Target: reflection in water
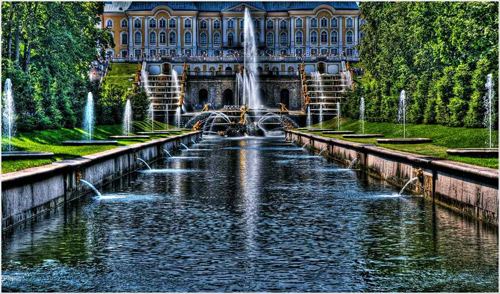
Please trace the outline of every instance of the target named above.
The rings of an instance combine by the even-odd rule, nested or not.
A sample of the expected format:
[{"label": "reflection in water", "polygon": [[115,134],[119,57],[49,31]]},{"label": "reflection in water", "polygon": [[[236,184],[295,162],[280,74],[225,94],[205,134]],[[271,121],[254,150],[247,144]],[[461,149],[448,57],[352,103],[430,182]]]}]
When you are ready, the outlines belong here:
[{"label": "reflection in water", "polygon": [[[41,218],[36,223],[20,227],[2,237],[2,285],[4,291],[164,292],[211,291],[311,291],[320,292],[405,291],[498,291],[498,231],[434,205],[421,197],[397,196],[397,191],[386,183],[356,171],[341,169],[335,164],[286,143],[282,138],[249,138],[241,140],[214,138],[210,140],[212,152],[190,151],[207,147],[199,144],[175,159],[169,158],[152,166],[153,170],[177,170],[194,172],[138,172],[102,188],[103,199],[96,199],[92,195]],[[195,160],[185,158],[190,156],[205,157]]]}]

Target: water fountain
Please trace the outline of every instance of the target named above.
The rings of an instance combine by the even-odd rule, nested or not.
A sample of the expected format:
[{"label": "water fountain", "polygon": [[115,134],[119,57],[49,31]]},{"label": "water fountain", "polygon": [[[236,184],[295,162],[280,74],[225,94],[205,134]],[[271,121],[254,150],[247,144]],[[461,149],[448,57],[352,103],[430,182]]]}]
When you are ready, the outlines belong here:
[{"label": "water fountain", "polygon": [[328,149],[329,148],[324,148],[319,152],[318,157],[320,157],[322,153]]},{"label": "water fountain", "polygon": [[191,141],[193,144],[197,144],[197,142],[195,140],[191,139]]},{"label": "water fountain", "polygon": [[360,115],[361,129],[361,133],[363,134],[365,133],[364,129],[365,117],[365,101],[363,97],[361,97],[360,104]]},{"label": "water fountain", "polygon": [[360,156],[358,155],[355,159],[351,161],[347,169],[352,169],[355,163],[359,161],[360,160]]},{"label": "water fountain", "polygon": [[258,55],[252,18],[249,9],[245,7],[244,20],[244,59],[243,82],[243,103],[253,110],[259,108],[261,104],[260,99],[260,95],[258,79]]},{"label": "water fountain", "polygon": [[487,74],[487,81],[485,85],[486,90],[486,94],[483,98],[483,103],[485,110],[484,125],[488,128],[489,134],[489,139],[488,143],[489,148],[475,148],[455,149],[451,149],[445,151],[451,155],[473,157],[494,158],[498,158],[499,154],[499,148],[493,148],[492,136],[492,132],[494,125],[493,120],[494,110],[493,99],[495,94],[494,89],[494,83],[492,74]]},{"label": "water fountain", "polygon": [[125,107],[123,121],[122,127],[123,131],[123,135],[113,136],[109,136],[109,139],[146,139],[151,137],[144,135],[133,135],[132,132],[133,124],[132,126],[133,120],[133,116],[131,104],[130,99],[127,99],[127,101]]},{"label": "water fountain", "polygon": [[162,150],[170,157],[172,157],[171,153],[167,150],[165,149]]},{"label": "water fountain", "polygon": [[140,158],[138,158],[136,159],[142,162],[147,166],[150,171],[151,169],[151,168],[147,162]]},{"label": "water fountain", "polygon": [[90,183],[82,179],[80,179],[80,182],[84,183],[90,187],[97,195],[97,196],[102,197],[102,194]]},{"label": "water fountain", "polygon": [[6,151],[2,151],[1,155],[3,160],[28,159],[35,159],[50,158],[55,154],[47,152],[37,152],[17,151],[13,151],[12,140],[15,133],[15,119],[16,121],[14,98],[12,90],[12,84],[10,79],[6,79],[5,85],[3,91],[3,102],[2,125],[2,137],[7,138],[7,144],[1,144],[7,146]]},{"label": "water fountain", "polygon": [[403,186],[403,187],[399,193],[398,195],[402,195],[402,194],[408,185],[419,179],[419,177],[415,177],[411,179]]},{"label": "water fountain", "polygon": [[88,93],[87,102],[84,111],[84,129],[87,134],[87,140],[75,140],[65,141],[61,144],[70,146],[91,145],[117,145],[118,143],[117,141],[99,140],[92,140],[94,132],[95,119],[94,108],[94,103],[93,96],[91,92]]},{"label": "water fountain", "polygon": [[303,148],[305,148],[309,143],[310,142],[306,142],[302,147]]},{"label": "water fountain", "polygon": [[186,151],[190,151],[189,150],[188,146],[184,145],[186,144],[180,143],[180,145],[184,147]]},{"label": "water fountain", "polygon": [[340,130],[340,126],[341,122],[340,117],[341,116],[340,103],[338,102],[336,103],[337,109],[337,128],[339,132]]},{"label": "water fountain", "polygon": [[323,118],[323,109],[324,95],[322,86],[322,82],[321,73],[318,71],[314,71],[316,72],[312,72],[311,77],[312,75],[312,79],[318,87],[317,86],[316,90],[319,91],[319,98],[321,99],[319,113],[319,122],[322,126]]},{"label": "water fountain", "polygon": [[427,138],[406,138],[406,108],[407,104],[406,99],[406,94],[403,89],[400,94],[399,104],[398,117],[398,122],[403,124],[403,138],[385,139],[377,139],[377,143],[390,144],[412,144],[431,143],[433,139]]}]

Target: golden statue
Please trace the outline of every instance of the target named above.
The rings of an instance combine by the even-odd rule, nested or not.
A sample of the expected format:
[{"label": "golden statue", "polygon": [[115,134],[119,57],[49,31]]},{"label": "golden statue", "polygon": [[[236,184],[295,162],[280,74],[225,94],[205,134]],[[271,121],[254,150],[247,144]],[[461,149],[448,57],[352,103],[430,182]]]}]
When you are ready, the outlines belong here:
[{"label": "golden statue", "polygon": [[183,104],[183,99],[184,95],[182,92],[179,97],[179,106],[182,106]]},{"label": "golden statue", "polygon": [[305,99],[305,103],[306,109],[307,109],[310,103],[311,98],[308,96],[306,96]]},{"label": "golden statue", "polygon": [[184,61],[183,66],[183,71],[185,72],[187,69],[187,65]]},{"label": "golden statue", "polygon": [[197,131],[201,129],[203,121],[204,120],[198,120],[195,125],[194,125],[192,129],[193,131]]},{"label": "golden statue", "polygon": [[210,103],[206,103],[201,111],[202,112],[209,111],[209,109]]},{"label": "golden statue", "polygon": [[140,72],[142,68],[142,65],[139,61],[138,63],[138,72]]},{"label": "golden statue", "polygon": [[238,123],[241,124],[246,125],[248,123],[246,118],[245,116],[248,111],[248,107],[245,105],[243,105],[240,109],[241,111],[240,118]]},{"label": "golden statue", "polygon": [[285,104],[281,103],[278,103],[278,105],[280,105],[281,110],[279,111],[284,112],[288,112],[288,109],[287,109]]}]

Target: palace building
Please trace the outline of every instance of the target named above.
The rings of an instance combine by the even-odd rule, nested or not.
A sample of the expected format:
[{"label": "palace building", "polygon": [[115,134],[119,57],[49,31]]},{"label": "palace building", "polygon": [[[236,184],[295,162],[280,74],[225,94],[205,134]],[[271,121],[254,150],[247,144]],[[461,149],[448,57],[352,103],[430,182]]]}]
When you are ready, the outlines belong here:
[{"label": "palace building", "polygon": [[244,8],[249,8],[251,12],[258,49],[261,54],[306,55],[339,55],[356,56],[356,46],[362,36],[359,6],[354,2],[194,2],[186,1],[184,2],[106,2],[100,26],[111,30],[116,47],[108,52],[115,57],[127,58],[144,56],[201,55],[213,56],[230,54],[241,52],[243,46]]}]

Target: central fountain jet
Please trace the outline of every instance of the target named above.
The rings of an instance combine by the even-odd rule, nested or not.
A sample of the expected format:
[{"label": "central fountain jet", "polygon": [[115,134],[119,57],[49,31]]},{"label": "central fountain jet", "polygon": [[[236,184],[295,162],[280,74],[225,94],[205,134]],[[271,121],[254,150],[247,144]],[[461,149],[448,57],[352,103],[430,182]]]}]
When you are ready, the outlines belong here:
[{"label": "central fountain jet", "polygon": [[244,70],[242,74],[243,76],[243,88],[242,103],[248,106],[248,108],[252,110],[260,108],[261,106],[258,76],[258,55],[253,24],[249,8],[245,8],[244,21]]}]

